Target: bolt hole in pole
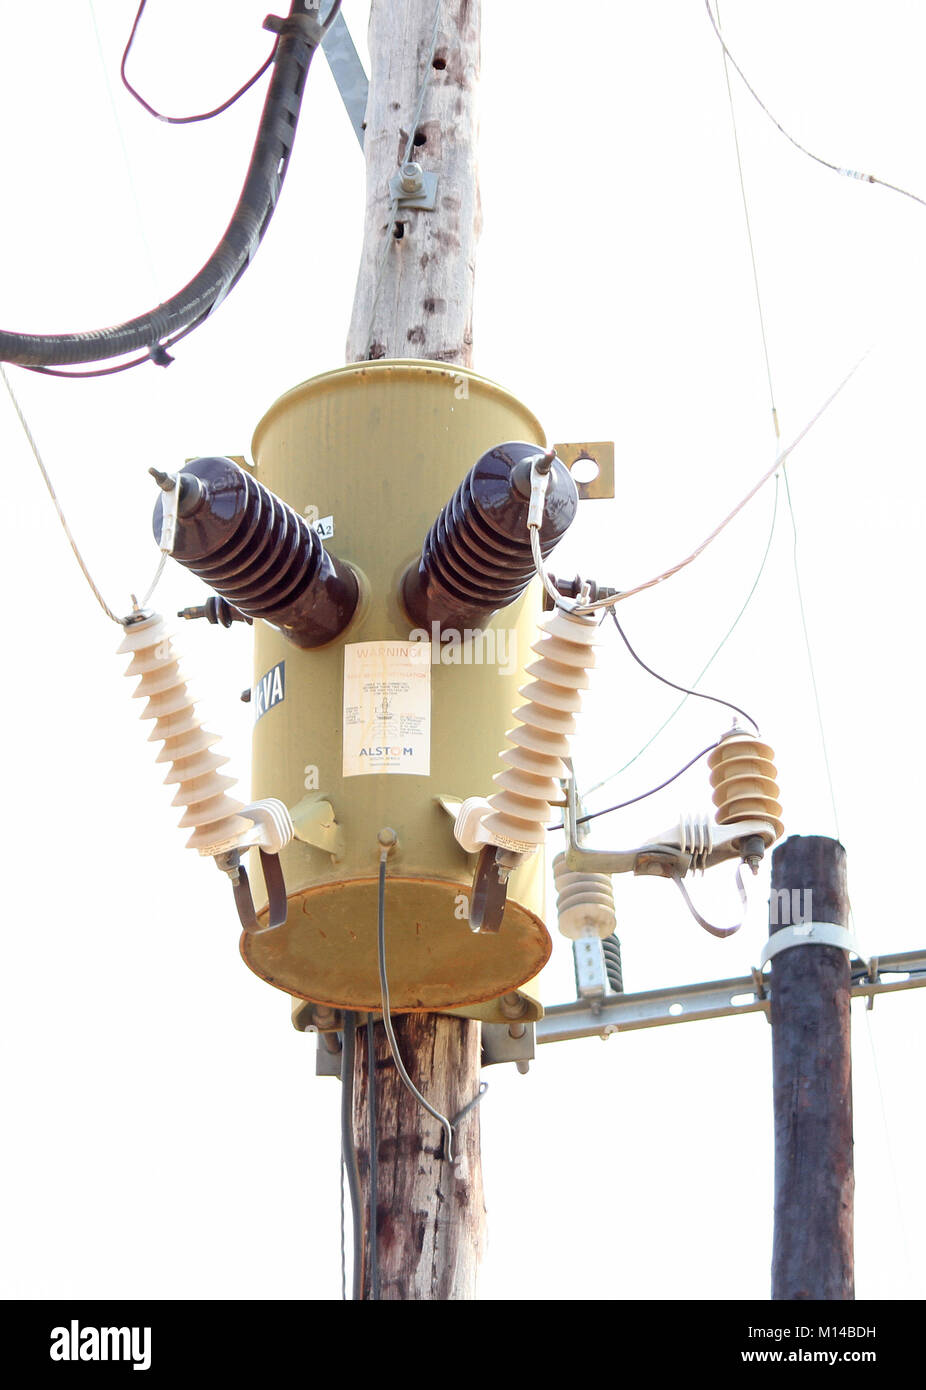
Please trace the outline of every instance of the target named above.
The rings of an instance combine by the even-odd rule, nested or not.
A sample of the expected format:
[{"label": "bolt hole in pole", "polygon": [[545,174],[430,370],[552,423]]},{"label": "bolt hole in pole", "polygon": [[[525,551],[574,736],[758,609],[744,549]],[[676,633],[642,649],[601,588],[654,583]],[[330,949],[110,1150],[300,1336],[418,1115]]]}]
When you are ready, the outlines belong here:
[{"label": "bolt hole in pole", "polygon": [[600,472],[599,464],[593,457],[579,457],[570,467],[570,474],[577,485],[593,483],[598,477]]},{"label": "bolt hole in pole", "polygon": [[432,66],[434,70],[442,71],[446,69],[446,58],[437,56],[433,59]]},{"label": "bolt hole in pole", "polygon": [[419,148],[425,145],[427,140],[427,136],[425,132],[420,129],[417,129],[413,138],[413,146]]},{"label": "bolt hole in pole", "polygon": [[405,227],[405,223],[400,221],[395,223],[393,233],[394,239],[399,240],[404,237]]}]

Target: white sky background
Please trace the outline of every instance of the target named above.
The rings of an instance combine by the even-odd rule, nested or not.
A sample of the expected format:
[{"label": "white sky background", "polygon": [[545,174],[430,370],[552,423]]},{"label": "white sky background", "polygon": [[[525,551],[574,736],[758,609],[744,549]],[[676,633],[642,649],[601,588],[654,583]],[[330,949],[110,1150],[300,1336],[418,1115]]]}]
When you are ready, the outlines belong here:
[{"label": "white sky background", "polygon": [[[3,1294],[9,1298],[339,1298],[337,1082],[314,1078],[314,1041],[291,1030],[287,1000],[245,969],[228,881],[184,849],[117,647],[121,633],[100,614],[74,563],[4,391],[0,398],[6,501],[2,511],[6,858],[3,993]],[[519,395],[543,420],[550,439],[615,439],[618,499],[586,505],[558,565],[628,588],[688,554],[775,457],[721,54],[700,0],[645,5],[499,0],[484,15],[480,163],[484,226],[477,271],[475,368]],[[790,441],[864,352],[872,354],[790,462],[803,590],[858,935],[867,955],[926,947],[919,892],[924,339],[922,261],[926,206],[824,170],[789,145],[732,77],[782,434]],[[771,1031],[757,1015],[541,1048],[528,1077],[494,1066],[481,1112],[490,1243],[480,1284],[483,1298],[767,1298],[772,1228]],[[265,85],[208,125],[174,128],[154,122],[118,87],[118,63],[135,4],[94,0],[102,62],[87,1],[29,6],[1,0],[0,64],[5,212],[0,229],[2,323],[27,332],[89,330],[133,316],[176,291],[201,266],[225,227],[246,168]],[[78,383],[10,372],[92,572],[114,608],[146,588],[156,564],[149,465],[172,469],[197,453],[246,452],[255,423],[284,389],[342,362],[363,226],[363,162],[324,59],[315,59],[280,208],[254,264],[211,321],[178,346],[174,366]],[[780,122],[816,153],[926,195],[925,14],[916,4],[724,0],[727,41]],[[924,992],[854,1004],[857,1296],[926,1297],[921,1179]],[[702,685],[753,712],[776,750],[788,833],[836,833],[793,580],[791,527],[782,490],[772,555],[750,609]],[[771,484],[699,562],[665,585],[621,606],[626,631],[649,664],[684,683],[697,673],[743,603],[765,549],[773,499]],[[257,0],[224,5],[224,30],[210,28],[214,5],[150,0],[132,57],[132,77],[155,105],[178,114],[216,105],[257,66],[270,47]],[[764,944],[767,870],[756,884],[748,927],[725,943],[701,932],[668,882],[615,880],[628,990],[747,974]],[[674,695],[633,666],[607,628],[601,669],[582,724],[576,763],[586,784],[628,761],[674,706]],[[179,640],[211,726],[222,730],[246,792],[250,715],[236,696],[251,681],[250,634],[188,623]],[[594,801],[601,807],[657,784],[728,726],[722,709],[692,700],[651,749]],[[594,845],[623,845],[710,801],[703,764],[658,798],[597,824]],[[737,909],[731,867],[693,884],[702,909],[727,922]],[[169,615],[206,592],[176,565],[162,580],[157,605]],[[545,1002],[573,997],[571,950],[557,933]],[[368,3],[345,0],[344,14],[363,52]]]}]

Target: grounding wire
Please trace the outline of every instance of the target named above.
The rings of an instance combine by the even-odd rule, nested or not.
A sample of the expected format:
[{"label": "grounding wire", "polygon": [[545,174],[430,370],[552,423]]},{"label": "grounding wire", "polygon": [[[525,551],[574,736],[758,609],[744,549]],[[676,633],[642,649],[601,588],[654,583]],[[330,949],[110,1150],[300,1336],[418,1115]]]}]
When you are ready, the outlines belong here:
[{"label": "grounding wire", "polygon": [[345,1217],[344,1184],[345,1169],[343,1153],[343,1148],[339,1148],[339,1177],[340,1199],[340,1233],[341,1295],[342,1301],[346,1301],[346,1260],[345,1237]]},{"label": "grounding wire", "polygon": [[93,594],[104,613],[114,622],[121,625],[121,621],[107,604],[94,581],[77,545],[34,437],[4,367],[0,363],[0,373],[11,401],[55,508],[60,522],[79,566]]},{"label": "grounding wire", "polygon": [[[431,77],[442,9],[442,0],[436,0],[430,47],[401,163],[403,165],[408,162],[414,148],[414,141]],[[394,237],[399,205],[399,198],[391,193],[388,219],[383,246],[380,254],[366,336],[366,351],[370,352],[375,316],[381,291],[387,260]]]},{"label": "grounding wire", "polygon": [[[776,474],[773,514],[767,542],[760,566],[749,591],[735,618],[692,683],[692,693],[696,693],[696,687],[732,635],[750,604],[764,572],[770,551],[776,527],[779,497],[779,478]],[[686,694],[637,752],[619,768],[585,791],[585,795],[590,796],[629,768],[646,751],[677,715],[687,702],[690,695]]]},{"label": "grounding wire", "polygon": [[351,1206],[353,1238],[352,1298],[356,1301],[362,1300],[363,1282],[363,1251],[360,1184],[356,1148],[353,1131],[354,1070],[356,1051],[356,1015],[346,1009],[343,1014],[343,1028],[341,1074],[341,1107],[340,1118],[342,1157],[346,1173]]},{"label": "grounding wire", "polygon": [[385,898],[387,850],[383,849],[380,854],[378,900],[377,946],[383,1021],[393,1060],[402,1081],[421,1107],[429,1113],[443,1128],[446,1140],[446,1157],[449,1163],[453,1161],[453,1129],[450,1120],[428,1102],[415,1085],[408,1073],[400,1054],[390,1015],[390,1001],[386,968],[385,947]]},{"label": "grounding wire", "polygon": [[[694,756],[681,768],[655,787],[630,799],[601,810],[583,815],[575,820],[575,825],[581,825],[597,818],[625,808],[638,802],[644,800],[662,790],[680,777],[702,758],[718,746],[718,741],[714,741]],[[565,829],[565,822],[548,828],[552,830]],[[585,792],[583,798],[590,793]]]},{"label": "grounding wire", "polygon": [[646,664],[635,651],[621,626],[616,613],[612,607],[610,613],[617,631],[631,656],[648,674],[664,684],[688,696],[692,696],[720,704],[741,715],[752,724],[758,736],[759,727],[754,718],[741,708],[724,699],[703,693],[692,688],[688,688],[678,684],[661,675]]},{"label": "grounding wire", "polygon": [[369,1138],[369,1215],[368,1220],[371,1282],[371,1297],[373,1301],[380,1301],[380,1277],[378,1257],[378,1148],[377,1125],[377,1083],[374,1018],[370,1013],[366,1025],[367,1067]]},{"label": "grounding wire", "polygon": [[780,132],[794,147],[819,164],[842,176],[863,182],[880,185],[925,206],[926,200],[913,192],[888,182],[872,174],[841,167],[814,153],[803,145],[785,129],[759,96],[748,80],[727,46],[711,8],[710,0],[705,0],[705,7],[712,26],[726,56],[745,86],[759,106]]}]

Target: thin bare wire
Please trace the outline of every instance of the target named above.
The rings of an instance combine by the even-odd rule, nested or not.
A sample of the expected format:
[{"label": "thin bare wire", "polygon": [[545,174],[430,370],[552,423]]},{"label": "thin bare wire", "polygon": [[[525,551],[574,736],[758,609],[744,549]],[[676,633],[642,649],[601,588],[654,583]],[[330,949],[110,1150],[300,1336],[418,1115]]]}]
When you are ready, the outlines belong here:
[{"label": "thin bare wire", "polygon": [[108,618],[121,626],[121,621],[104,600],[85,563],[72,533],[33,435],[4,367],[0,363],[0,373],[18,418],[55,508],[73,553],[84,576],[99,605]]},{"label": "thin bare wire", "polygon": [[726,44],[712,10],[710,0],[705,0],[705,7],[714,32],[726,56],[745,86],[759,106],[780,132],[793,146],[812,160],[838,174],[855,180],[880,185],[925,206],[926,200],[918,195],[897,185],[888,182],[872,174],[841,167],[823,158],[805,147],[785,129],[759,96],[748,80]]},{"label": "thin bare wire", "polygon": [[746,495],[706,538],[701,544],[684,559],[655,577],[630,589],[576,608],[575,612],[583,614],[611,606],[663,582],[677,573],[697,559],[758,492],[777,472],[787,458],[801,442],[844,388],[869,355],[870,348],[855,364],[789,445],[778,453],[773,464],[760,478]]},{"label": "thin bare wire", "polygon": [[[753,280],[769,393],[772,418],[777,448],[780,441],[780,432],[767,336],[750,214],[746,190],[734,101],[730,79],[728,54],[724,45],[723,52],[724,73],[729,106],[736,159]],[[717,31],[720,31],[720,9],[718,0],[717,9]]]},{"label": "thin bare wire", "polygon": [[[758,570],[745,600],[727,631],[697,675],[691,683],[691,693],[697,693],[697,686],[729,639],[747,610],[759,584],[769,556],[776,527],[779,496],[779,479],[776,475],[773,514],[766,547]],[[647,750],[687,703],[690,697],[687,692],[663,722],[635,754],[619,768],[588,789],[584,795],[590,796],[628,769]]]},{"label": "thin bare wire", "polygon": [[825,770],[833,813],[836,838],[840,839],[839,819],[818,686],[815,671],[815,666],[802,590],[798,556],[798,531],[787,471],[784,467],[783,474],[793,536],[792,559],[800,617],[816,713]]},{"label": "thin bare wire", "polygon": [[147,233],[122,124],[109,76],[109,69],[104,53],[94,6],[94,0],[87,0],[102,74],[109,100],[112,115],[122,154],[128,185],[135,211],[139,232],[139,236],[146,260],[152,288],[156,296],[159,292],[152,248]]},{"label": "thin bare wire", "polygon": [[[729,76],[728,62],[736,66],[724,43],[721,32],[720,7],[717,3],[717,19],[715,24],[708,0],[708,11],[723,48],[723,60],[742,200],[753,276],[761,337],[767,372],[772,417],[777,447],[780,442],[780,431],[773,384],[765,321],[759,284],[759,279],[737,127],[735,107]],[[815,706],[824,764],[833,813],[836,836],[839,839],[839,820],[813,654],[803,597],[798,557],[798,540],[796,519],[786,463],[781,468],[793,533],[792,561],[802,629]]]},{"label": "thin bare wire", "polygon": [[617,617],[616,613],[612,607],[610,614],[615,626],[629,653],[635,662],[652,677],[671,688],[693,697],[720,704],[742,716],[753,726],[757,736],[759,733],[759,726],[755,719],[743,709],[720,697],[716,697],[678,684],[665,677],[646,664],[632,646]]}]

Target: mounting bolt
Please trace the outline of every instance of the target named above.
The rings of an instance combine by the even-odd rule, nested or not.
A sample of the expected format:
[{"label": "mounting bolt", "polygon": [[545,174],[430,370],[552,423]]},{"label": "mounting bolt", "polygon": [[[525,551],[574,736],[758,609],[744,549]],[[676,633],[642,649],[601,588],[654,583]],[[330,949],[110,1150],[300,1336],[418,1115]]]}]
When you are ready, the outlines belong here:
[{"label": "mounting bolt", "polygon": [[405,194],[415,195],[423,191],[423,169],[417,162],[406,162],[401,168],[400,186]]},{"label": "mounting bolt", "polygon": [[377,834],[377,841],[381,849],[388,854],[398,845],[398,837],[396,831],[390,827],[383,827]]},{"label": "mounting bolt", "polygon": [[511,992],[501,997],[499,1004],[500,1011],[506,1019],[515,1020],[525,1017],[529,1006],[524,998],[515,992]]}]

